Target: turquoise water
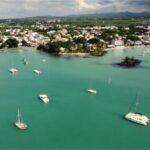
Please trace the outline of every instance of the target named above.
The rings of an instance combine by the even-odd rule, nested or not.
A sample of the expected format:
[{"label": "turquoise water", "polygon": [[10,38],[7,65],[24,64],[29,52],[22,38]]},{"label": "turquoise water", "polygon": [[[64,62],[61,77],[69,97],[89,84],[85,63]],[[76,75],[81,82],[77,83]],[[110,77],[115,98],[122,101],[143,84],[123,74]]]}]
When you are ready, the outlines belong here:
[{"label": "turquoise water", "polygon": [[[147,48],[137,48],[133,50],[131,49],[124,51],[118,51],[110,52],[103,57],[75,58],[63,58],[53,57],[46,54],[34,51],[14,52],[6,52],[0,53],[0,149],[138,149],[150,149],[150,125],[145,127],[126,121],[123,117],[129,110],[130,106],[134,103],[137,92],[140,91],[140,100],[139,111],[150,117],[150,56],[141,57],[140,53]],[[133,69],[125,69],[114,66],[113,63],[120,61],[124,56],[134,56],[143,60],[141,67]],[[21,131],[15,128],[13,124],[16,118],[17,110],[20,107],[24,121],[28,124],[29,128],[25,131]],[[41,102],[37,96],[42,93],[48,94],[51,99],[50,103],[46,105]],[[99,93],[96,95],[91,95],[86,92],[87,88],[96,88]],[[17,75],[13,76],[7,71],[12,67],[16,67],[19,71]],[[33,73],[34,68],[42,71],[42,74],[39,76]],[[24,65],[22,60],[25,56],[29,61],[29,65]],[[108,83],[110,78],[112,83]],[[45,58],[46,62],[41,61]]]}]

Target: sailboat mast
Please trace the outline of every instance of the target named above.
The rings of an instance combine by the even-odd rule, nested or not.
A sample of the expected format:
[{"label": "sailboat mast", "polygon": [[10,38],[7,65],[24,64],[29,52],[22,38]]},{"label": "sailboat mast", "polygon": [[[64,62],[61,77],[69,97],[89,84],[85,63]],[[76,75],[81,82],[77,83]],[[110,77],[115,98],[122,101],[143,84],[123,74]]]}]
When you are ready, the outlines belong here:
[{"label": "sailboat mast", "polygon": [[139,93],[138,91],[136,98],[135,111],[136,112],[138,108],[139,104]]},{"label": "sailboat mast", "polygon": [[18,108],[18,113],[17,118],[18,116],[18,121],[20,124],[21,121],[20,116],[20,112]]}]

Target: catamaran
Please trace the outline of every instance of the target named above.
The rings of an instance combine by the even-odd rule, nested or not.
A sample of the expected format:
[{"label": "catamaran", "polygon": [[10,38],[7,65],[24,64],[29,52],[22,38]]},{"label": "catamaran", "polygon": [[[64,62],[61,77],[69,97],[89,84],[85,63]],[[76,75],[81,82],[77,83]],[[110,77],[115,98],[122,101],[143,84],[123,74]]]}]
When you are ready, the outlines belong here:
[{"label": "catamaran", "polygon": [[97,94],[97,91],[94,89],[89,89],[87,90],[89,93],[96,94]]},{"label": "catamaran", "polygon": [[34,70],[34,73],[39,74],[37,75],[41,74],[41,71],[38,70]]},{"label": "catamaran", "polygon": [[49,99],[47,95],[45,94],[40,94],[39,96],[41,100],[45,103],[48,103],[49,101]]},{"label": "catamaran", "polygon": [[21,114],[18,108],[17,121],[16,120],[15,125],[18,129],[22,130],[26,130],[27,128],[27,124],[25,124],[21,118]]},{"label": "catamaran", "polygon": [[10,68],[12,69],[9,69],[9,73],[10,71],[13,75],[14,74],[18,72],[18,70],[14,68]]},{"label": "catamaran", "polygon": [[135,123],[142,125],[147,126],[150,121],[150,119],[146,116],[142,114],[137,112],[137,108],[139,104],[138,99],[137,100],[135,110],[134,112],[129,112],[129,113],[125,115],[125,119],[126,119]]},{"label": "catamaran", "polygon": [[150,121],[148,117],[142,114],[138,113],[133,113],[131,112],[129,113],[124,117],[128,120],[142,125],[147,126],[149,122]]}]

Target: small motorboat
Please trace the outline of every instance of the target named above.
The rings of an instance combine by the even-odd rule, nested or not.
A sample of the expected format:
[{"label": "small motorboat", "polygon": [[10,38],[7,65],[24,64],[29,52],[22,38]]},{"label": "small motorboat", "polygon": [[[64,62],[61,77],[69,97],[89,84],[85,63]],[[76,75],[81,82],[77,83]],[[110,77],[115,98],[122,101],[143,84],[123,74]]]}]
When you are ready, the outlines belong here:
[{"label": "small motorboat", "polygon": [[10,68],[12,69],[9,69],[9,73],[10,71],[13,75],[14,74],[18,72],[18,70],[14,68]]},{"label": "small motorboat", "polygon": [[48,103],[49,101],[49,99],[47,95],[45,94],[40,94],[39,96],[41,100],[45,103]]},{"label": "small motorboat", "polygon": [[37,75],[41,74],[41,71],[38,70],[34,70],[34,73],[39,74]]},{"label": "small motorboat", "polygon": [[28,62],[26,58],[24,58],[23,61],[24,64],[27,65],[28,65]]},{"label": "small motorboat", "polygon": [[87,91],[92,94],[97,94],[97,91],[94,89],[88,89]]}]

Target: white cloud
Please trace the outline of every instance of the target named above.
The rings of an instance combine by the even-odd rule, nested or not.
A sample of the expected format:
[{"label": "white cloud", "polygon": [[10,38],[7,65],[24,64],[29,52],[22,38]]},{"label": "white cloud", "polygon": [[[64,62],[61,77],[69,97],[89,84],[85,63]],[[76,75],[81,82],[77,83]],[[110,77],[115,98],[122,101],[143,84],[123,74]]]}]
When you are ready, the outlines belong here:
[{"label": "white cloud", "polygon": [[88,10],[89,11],[98,9],[100,6],[101,5],[95,2],[95,3],[90,2],[89,4],[86,0],[77,0],[78,7],[80,11],[83,11]]},{"label": "white cloud", "polygon": [[126,11],[138,12],[145,11],[150,11],[150,0],[0,0],[0,18],[17,17],[36,16],[51,15],[55,16],[60,15],[58,16],[73,14],[93,13],[100,13]]}]

